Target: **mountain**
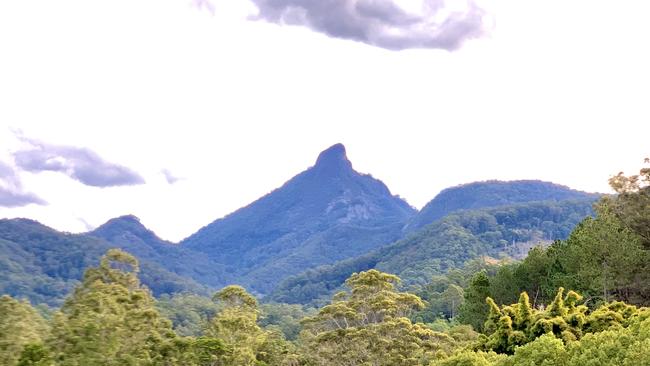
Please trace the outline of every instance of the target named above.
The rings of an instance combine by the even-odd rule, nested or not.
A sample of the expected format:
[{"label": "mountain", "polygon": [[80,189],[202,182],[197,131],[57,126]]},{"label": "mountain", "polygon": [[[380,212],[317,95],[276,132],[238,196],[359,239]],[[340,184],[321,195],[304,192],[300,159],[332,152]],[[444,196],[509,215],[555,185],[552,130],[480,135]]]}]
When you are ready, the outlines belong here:
[{"label": "mountain", "polygon": [[446,189],[437,196],[419,213],[400,198],[391,194],[385,184],[369,175],[357,173],[348,159],[344,145],[336,144],[321,153],[313,166],[287,181],[284,185],[245,207],[211,223],[178,244],[162,240],[132,215],[114,218],[89,233],[81,234],[62,233],[28,219],[0,220],[0,293],[27,297],[34,302],[57,305],[82,277],[85,268],[95,265],[107,249],[117,247],[135,255],[140,261],[142,282],[151,288],[155,295],[187,291],[205,293],[230,284],[240,284],[257,294],[281,301],[294,302],[312,302],[336,288],[353,272],[374,268],[401,274],[408,284],[419,284],[426,278],[479,255],[520,255],[532,243],[563,238],[575,224],[591,212],[590,205],[599,196],[540,181],[479,182]]},{"label": "mountain", "polygon": [[[117,246],[101,238],[83,234],[62,233],[34,221],[26,219],[1,219],[0,224],[0,294],[7,294],[17,297],[25,297],[34,303],[46,303],[53,306],[59,306],[62,300],[78,283],[87,267],[97,265],[101,256],[109,249]],[[159,263],[144,256],[139,257],[141,269],[140,278],[152,291],[155,295],[185,291],[206,293],[205,287],[190,279],[172,272]],[[135,252],[136,246],[129,246]]]},{"label": "mountain", "polygon": [[164,240],[160,238],[152,231],[147,228],[141,223],[139,218],[133,215],[127,215],[111,219],[87,234],[102,238],[112,243],[129,243],[135,245],[142,249],[149,248],[153,251],[159,251],[168,248],[176,247],[176,244]]},{"label": "mountain", "polygon": [[122,249],[147,262],[152,262],[180,276],[191,279],[206,286],[216,288],[221,287],[225,283],[233,280],[224,267],[211,261],[202,253],[196,252],[177,244],[166,241],[158,237],[155,233],[144,226],[136,216],[126,215],[111,219],[96,229],[86,234],[87,235],[103,239],[114,247]]},{"label": "mountain", "polygon": [[480,182],[474,182],[444,189],[432,200],[425,205],[419,213],[415,215],[407,227],[406,231],[415,231],[453,212],[460,210],[475,209],[508,205],[527,202],[544,201],[556,201],[590,199],[596,199],[600,195],[580,191],[558,184],[536,180],[501,181],[495,180]]},{"label": "mountain", "polygon": [[267,298],[271,301],[322,305],[321,300],[330,297],[352,273],[374,269],[396,274],[401,277],[405,286],[426,284],[433,275],[442,274],[452,268],[461,266],[468,260],[481,256],[501,257],[505,255],[517,257],[523,257],[531,247],[537,244],[566,238],[575,226],[587,216],[592,215],[593,197],[579,200],[531,202],[492,208],[457,211],[391,244],[369,253],[331,265],[309,270],[283,281]]},{"label": "mountain", "polygon": [[181,242],[181,246],[203,253],[216,263],[223,266],[242,284],[259,293],[268,293],[280,280],[309,268],[360,255],[397,239],[401,236],[404,225],[412,218],[416,211],[403,200],[391,193],[384,183],[370,176],[356,172],[347,157],[345,147],[341,144],[337,144],[320,153],[314,166],[295,176],[282,186],[247,206],[211,223]]}]

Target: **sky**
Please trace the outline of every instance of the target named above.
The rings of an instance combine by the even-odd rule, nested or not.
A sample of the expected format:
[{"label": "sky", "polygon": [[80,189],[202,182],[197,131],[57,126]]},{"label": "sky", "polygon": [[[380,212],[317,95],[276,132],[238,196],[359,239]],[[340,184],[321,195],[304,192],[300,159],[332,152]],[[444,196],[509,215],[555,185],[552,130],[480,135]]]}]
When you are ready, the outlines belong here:
[{"label": "sky", "polygon": [[207,224],[259,198],[313,164],[319,152],[336,143],[344,143],[354,168],[382,180],[392,191],[419,209],[445,187],[481,180],[541,179],[588,191],[608,192],[607,178],[620,171],[636,173],[650,153],[650,69],[650,22],[646,21],[650,3],[641,1],[424,0],[193,0],[5,0],[0,3],[0,217],[28,217],[63,231],[81,232],[93,229],[113,217],[132,213],[163,238],[177,242]]}]

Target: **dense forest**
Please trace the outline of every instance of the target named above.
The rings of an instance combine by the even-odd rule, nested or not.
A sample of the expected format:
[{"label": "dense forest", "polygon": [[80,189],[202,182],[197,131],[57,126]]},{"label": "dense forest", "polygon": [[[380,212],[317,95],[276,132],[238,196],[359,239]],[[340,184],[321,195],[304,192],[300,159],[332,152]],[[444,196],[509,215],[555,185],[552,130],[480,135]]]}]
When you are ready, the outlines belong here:
[{"label": "dense forest", "polygon": [[319,305],[326,303],[332,294],[341,289],[346,279],[353,273],[367,270],[372,268],[399,275],[402,280],[402,286],[414,291],[430,282],[431,278],[462,266],[468,260],[482,256],[497,259],[504,256],[518,258],[523,257],[531,247],[557,239],[566,239],[575,226],[587,216],[592,215],[593,197],[580,200],[530,202],[491,208],[456,211],[414,233],[409,234],[403,239],[367,254],[331,265],[315,268],[285,280],[268,296],[275,301]]},{"label": "dense forest", "polygon": [[[156,297],[138,278],[148,276],[135,257],[119,249],[109,249],[96,266],[87,268],[81,280],[58,308],[32,306],[29,301],[4,295],[0,299],[0,364],[8,365],[336,365],[522,366],[535,365],[561,366],[576,365],[648,365],[650,361],[650,313],[649,264],[650,248],[650,168],[643,168],[639,175],[613,177],[609,183],[618,194],[601,198],[594,207],[595,216],[585,218],[562,240],[556,240],[550,245],[534,247],[523,260],[459,257],[446,263],[449,268],[432,273],[426,283],[406,286],[398,276],[380,269],[409,274],[404,267],[374,264],[367,269],[351,273],[326,304],[314,307],[260,301],[239,285],[229,285],[215,292],[211,298],[188,292]],[[511,233],[499,209],[466,216],[459,213],[428,229],[434,233],[448,226],[474,233],[491,233],[484,242],[476,241],[476,245],[509,243],[510,235],[530,235],[529,240],[544,240],[544,229],[563,230],[553,225],[530,226],[534,233]],[[420,249],[404,252],[414,257],[438,254]],[[450,250],[472,253],[469,249],[450,246]],[[406,246],[411,238],[389,250]],[[544,209],[537,220],[544,222]]]}]

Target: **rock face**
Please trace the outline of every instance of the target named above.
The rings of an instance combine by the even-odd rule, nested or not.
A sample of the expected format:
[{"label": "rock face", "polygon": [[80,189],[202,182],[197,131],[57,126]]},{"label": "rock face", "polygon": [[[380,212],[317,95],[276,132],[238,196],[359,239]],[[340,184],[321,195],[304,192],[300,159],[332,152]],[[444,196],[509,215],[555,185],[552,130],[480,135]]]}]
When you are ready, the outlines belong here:
[{"label": "rock face", "polygon": [[306,269],[362,254],[399,238],[403,227],[416,211],[399,197],[393,196],[384,183],[370,176],[356,172],[347,157],[345,147],[341,144],[336,144],[320,153],[314,166],[292,178],[281,187],[243,208],[208,225],[183,241],[181,245],[194,251],[202,252],[213,261],[226,267],[237,283],[241,283],[260,293],[267,293],[282,279]]}]

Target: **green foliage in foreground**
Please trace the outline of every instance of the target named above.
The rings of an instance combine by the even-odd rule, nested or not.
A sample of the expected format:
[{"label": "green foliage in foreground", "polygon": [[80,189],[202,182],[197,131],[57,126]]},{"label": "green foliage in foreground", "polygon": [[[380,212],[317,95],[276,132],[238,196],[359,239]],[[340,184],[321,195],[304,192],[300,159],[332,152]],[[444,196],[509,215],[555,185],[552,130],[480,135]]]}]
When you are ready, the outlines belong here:
[{"label": "green foliage in foreground", "polygon": [[617,323],[606,330],[594,333],[586,333],[580,340],[568,341],[563,341],[550,332],[542,335],[521,346],[515,347],[512,355],[497,354],[493,352],[473,351],[465,350],[445,359],[433,362],[431,366],[528,366],[532,365],[555,366],[582,366],[586,365],[603,366],[650,366],[650,314],[645,310],[628,320],[627,327]]},{"label": "green foliage in foreground", "polygon": [[485,326],[487,336],[481,338],[480,348],[501,353],[512,354],[517,347],[531,342],[544,335],[552,335],[567,344],[582,338],[584,334],[600,332],[614,328],[627,327],[636,318],[650,316],[646,309],[640,310],[634,306],[619,302],[615,302],[603,305],[592,312],[588,314],[588,308],[580,303],[583,297],[573,291],[569,291],[565,297],[564,289],[560,288],[551,304],[540,310],[532,307],[527,294],[522,292],[518,303],[500,307],[489,296],[487,300],[490,310]]},{"label": "green foliage in foreground", "polygon": [[0,365],[13,366],[17,364],[20,355],[23,349],[27,345],[40,343],[49,331],[48,327],[45,321],[28,302],[16,300],[6,295],[0,296]]},{"label": "green foliage in foreground", "polygon": [[[138,282],[138,262],[124,251],[110,250],[97,266],[88,270],[82,281],[48,325],[29,304],[4,296],[0,298],[0,361],[9,366],[117,365],[212,366],[220,365],[243,366],[327,366],[331,365],[426,366],[479,365],[483,366],[556,365],[647,365],[650,345],[650,310],[619,302],[607,303],[590,312],[577,292],[560,289],[551,303],[543,308],[534,308],[525,292],[517,303],[500,307],[489,297],[486,302],[489,311],[482,335],[478,335],[466,326],[433,323],[429,326],[409,320],[426,305],[418,295],[397,291],[399,277],[374,270],[354,274],[346,282],[349,291],[340,293],[314,315],[303,319],[299,336],[292,342],[287,341],[278,327],[260,327],[261,310],[256,299],[240,286],[229,286],[214,294],[214,312],[207,321],[200,337],[183,337],[173,331],[171,322],[159,314],[149,291]],[[274,306],[275,315],[296,316],[301,309]],[[203,304],[188,295],[183,300],[189,304]],[[472,283],[482,286],[479,275]]]},{"label": "green foliage in foreground", "polygon": [[306,328],[302,335],[302,341],[308,363],[315,365],[423,365],[434,359],[439,352],[448,352],[454,348],[455,341],[451,336],[430,330],[421,324],[414,324],[407,318],[413,310],[424,307],[422,300],[415,295],[396,291],[394,286],[400,281],[398,277],[373,270],[355,274],[345,282],[351,291],[337,294],[331,304],[322,308],[316,316],[305,320]]}]

